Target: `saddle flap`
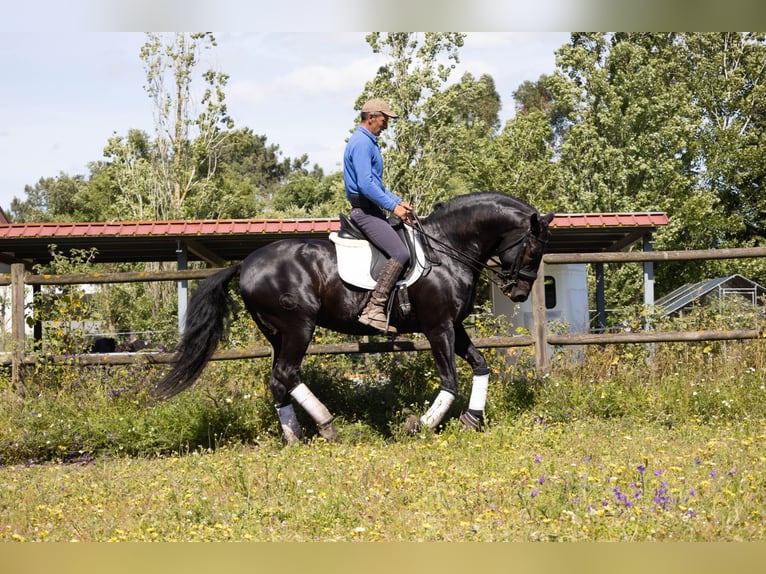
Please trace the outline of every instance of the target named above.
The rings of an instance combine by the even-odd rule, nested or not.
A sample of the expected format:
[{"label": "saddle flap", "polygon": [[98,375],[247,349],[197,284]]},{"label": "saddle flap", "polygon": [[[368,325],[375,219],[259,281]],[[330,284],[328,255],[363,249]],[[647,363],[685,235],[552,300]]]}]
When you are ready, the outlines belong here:
[{"label": "saddle flap", "polygon": [[[338,264],[338,271],[343,281],[352,285],[366,289],[373,289],[382,268],[387,260],[387,256],[365,238],[361,231],[342,213],[340,217],[341,226],[339,231],[331,233],[329,238],[335,245]],[[400,282],[408,286],[415,282],[423,273],[425,258],[419,241],[414,239],[414,232],[403,225],[397,218],[398,226],[397,232],[410,250],[410,262]]]}]

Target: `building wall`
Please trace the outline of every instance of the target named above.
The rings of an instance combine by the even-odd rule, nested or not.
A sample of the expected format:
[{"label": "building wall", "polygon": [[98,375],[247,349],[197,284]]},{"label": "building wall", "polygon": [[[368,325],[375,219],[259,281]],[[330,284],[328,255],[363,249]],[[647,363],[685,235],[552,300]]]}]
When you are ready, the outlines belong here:
[{"label": "building wall", "polygon": [[[561,265],[547,265],[545,269],[545,277],[553,279],[553,287],[555,295],[555,306],[546,310],[546,317],[548,322],[564,323],[567,327],[567,332],[573,334],[588,333],[589,327],[587,277],[586,264],[563,264]],[[514,303],[500,291],[498,287],[493,284],[492,289],[493,307],[495,315],[506,315],[514,327],[523,327],[531,332],[533,328],[533,314],[531,297],[523,303]]]}]

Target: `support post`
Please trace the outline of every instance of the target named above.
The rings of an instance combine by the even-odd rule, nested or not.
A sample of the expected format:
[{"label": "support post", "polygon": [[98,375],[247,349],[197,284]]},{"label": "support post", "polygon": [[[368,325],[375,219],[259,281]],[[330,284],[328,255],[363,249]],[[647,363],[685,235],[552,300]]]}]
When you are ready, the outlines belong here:
[{"label": "support post", "polygon": [[[43,325],[41,320],[34,321],[33,332],[33,349],[36,351],[40,349],[42,345],[43,331]],[[33,302],[38,301],[42,290],[42,286],[38,284],[32,284],[33,298]]]},{"label": "support post", "polygon": [[[188,301],[188,279],[177,280],[178,314],[178,328],[179,334],[183,334],[185,329],[185,324]],[[188,263],[188,256],[185,244],[180,240],[178,240],[176,252],[177,256],[177,271],[186,270]]]},{"label": "support post", "polygon": [[24,317],[25,295],[25,265],[20,263],[13,263],[11,267],[11,309],[12,353],[12,381],[13,389],[23,395],[24,391],[22,372],[25,349],[25,322]]},{"label": "support post", "polygon": [[[651,330],[651,317],[654,307],[654,261],[646,261],[643,263],[644,285],[644,302],[646,315],[645,318],[645,330]],[[643,237],[643,252],[649,252],[653,251],[653,237],[651,233]]]},{"label": "support post", "polygon": [[602,262],[597,262],[594,267],[596,280],[596,310],[597,314],[596,319],[596,333],[605,333],[606,327],[605,287],[604,266]]},{"label": "support post", "polygon": [[532,290],[533,325],[534,331],[533,336],[535,343],[535,348],[536,368],[538,375],[544,374],[548,368],[547,322],[545,299],[545,284],[544,276],[545,274],[544,263],[541,262],[537,273],[537,277],[533,285]]}]

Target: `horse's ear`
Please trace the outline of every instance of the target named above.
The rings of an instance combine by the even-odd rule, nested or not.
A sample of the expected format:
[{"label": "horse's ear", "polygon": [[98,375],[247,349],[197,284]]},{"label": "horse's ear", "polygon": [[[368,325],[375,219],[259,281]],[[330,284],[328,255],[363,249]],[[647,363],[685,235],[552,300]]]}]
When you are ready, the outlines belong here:
[{"label": "horse's ear", "polygon": [[531,217],[531,229],[536,235],[539,234],[540,229],[540,225],[548,226],[554,217],[554,213],[555,212],[551,211],[544,215],[545,216],[540,216],[538,212],[533,213]]}]

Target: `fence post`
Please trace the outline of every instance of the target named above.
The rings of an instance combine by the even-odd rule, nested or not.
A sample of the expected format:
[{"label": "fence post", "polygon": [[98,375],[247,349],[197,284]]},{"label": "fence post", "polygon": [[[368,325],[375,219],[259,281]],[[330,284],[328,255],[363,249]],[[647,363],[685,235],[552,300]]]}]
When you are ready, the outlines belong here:
[{"label": "fence post", "polygon": [[532,288],[533,327],[534,331],[533,336],[535,343],[535,348],[536,370],[540,376],[547,371],[548,367],[547,328],[547,323],[545,299],[545,267],[543,262],[541,261],[538,271],[537,276]]},{"label": "fence post", "polygon": [[25,349],[25,322],[24,317],[25,295],[25,264],[15,263],[11,265],[11,312],[12,316],[11,320],[12,342],[12,384],[14,389],[22,394],[24,390],[22,376],[22,372]]}]

